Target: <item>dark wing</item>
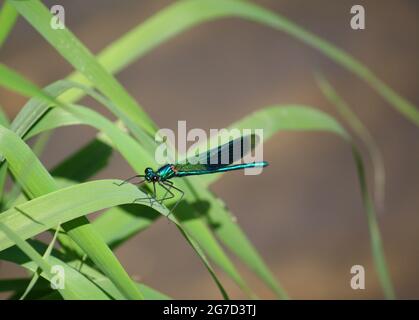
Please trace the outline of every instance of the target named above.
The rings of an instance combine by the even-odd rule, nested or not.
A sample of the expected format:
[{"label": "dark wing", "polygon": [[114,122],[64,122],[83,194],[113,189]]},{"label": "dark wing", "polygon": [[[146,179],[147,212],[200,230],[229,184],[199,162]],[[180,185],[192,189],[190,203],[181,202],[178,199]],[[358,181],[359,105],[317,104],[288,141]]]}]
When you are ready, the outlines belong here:
[{"label": "dark wing", "polygon": [[200,154],[192,158],[188,158],[184,164],[176,164],[175,167],[176,171],[180,172],[201,171],[210,171],[230,165],[237,161],[253,150],[259,141],[259,137],[254,134],[243,136],[232,140],[227,143]]}]

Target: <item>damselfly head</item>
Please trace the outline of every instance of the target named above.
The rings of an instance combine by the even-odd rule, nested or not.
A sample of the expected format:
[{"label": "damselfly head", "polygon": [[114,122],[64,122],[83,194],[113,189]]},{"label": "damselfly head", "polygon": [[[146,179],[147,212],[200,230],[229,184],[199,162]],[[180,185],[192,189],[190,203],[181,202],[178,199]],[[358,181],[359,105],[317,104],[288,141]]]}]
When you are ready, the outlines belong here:
[{"label": "damselfly head", "polygon": [[145,178],[148,182],[157,181],[158,179],[158,177],[155,172],[152,168],[149,167],[145,169]]}]

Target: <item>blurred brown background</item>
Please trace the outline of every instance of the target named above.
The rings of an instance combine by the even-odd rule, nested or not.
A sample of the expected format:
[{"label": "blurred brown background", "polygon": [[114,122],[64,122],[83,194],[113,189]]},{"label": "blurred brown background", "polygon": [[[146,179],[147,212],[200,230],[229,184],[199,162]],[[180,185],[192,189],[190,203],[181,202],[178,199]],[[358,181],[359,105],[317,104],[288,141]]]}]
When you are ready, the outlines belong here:
[{"label": "blurred brown background", "polygon": [[[165,43],[117,75],[120,81],[161,127],[176,128],[177,120],[187,120],[189,127],[222,128],[253,111],[268,105],[294,103],[312,105],[341,119],[316,86],[312,73],[315,68],[322,70],[371,131],[383,153],[387,172],[386,207],[379,217],[387,258],[398,298],[419,298],[419,253],[417,249],[419,218],[419,129],[394,110],[364,83],[314,50],[278,31],[250,22],[229,18],[200,25]],[[223,198],[237,217],[240,224],[292,298],[344,299],[349,298],[383,298],[372,263],[366,219],[362,206],[355,169],[349,146],[335,136],[324,133],[281,133],[264,145],[265,158],[272,164],[261,176],[243,178],[241,173],[229,173],[213,186],[213,190]],[[380,78],[415,105],[419,105],[418,85],[419,81],[419,2],[411,0],[365,1],[300,0],[286,1],[263,0],[254,2],[288,17],[305,28],[341,47],[365,64]],[[117,255],[132,276],[176,298],[220,298],[219,293],[204,267],[174,227],[162,219],[148,230],[136,236],[117,251]],[[46,5],[63,4],[66,11],[66,24],[92,52],[97,53],[108,44],[173,1],[146,1],[74,0],[70,1],[45,1]],[[20,72],[41,87],[67,75],[73,69],[21,18],[10,37],[0,51],[0,61]],[[96,132],[87,128],[64,128],[56,131],[42,159],[46,167],[51,167],[92,138]],[[123,178],[131,175],[132,171],[119,155],[114,155],[111,166],[94,178]],[[356,32],[350,28],[350,7],[355,4],[363,4],[366,10],[366,30]],[[354,291],[349,287],[351,265],[360,264],[366,268],[366,291]],[[27,100],[1,89],[0,103],[12,118]],[[275,298],[262,283],[238,262],[238,267],[250,284],[262,298]],[[24,271],[3,262],[0,266],[0,278],[24,275]],[[235,284],[219,272],[221,279],[232,297],[245,298]],[[102,110],[90,100],[84,99],[83,104]],[[371,181],[371,166],[368,161],[369,177]]]}]

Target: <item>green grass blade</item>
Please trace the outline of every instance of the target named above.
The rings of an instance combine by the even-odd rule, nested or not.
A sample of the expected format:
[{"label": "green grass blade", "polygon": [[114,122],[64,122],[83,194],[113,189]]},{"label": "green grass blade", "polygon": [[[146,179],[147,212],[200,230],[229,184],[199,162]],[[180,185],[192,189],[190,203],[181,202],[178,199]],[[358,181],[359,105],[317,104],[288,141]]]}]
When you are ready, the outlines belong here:
[{"label": "green grass blade", "polygon": [[316,80],[318,85],[325,96],[338,111],[347,122],[353,131],[365,145],[370,155],[374,172],[374,194],[377,207],[379,211],[384,209],[385,191],[385,168],[383,156],[377,144],[368,129],[359,119],[344,100],[339,95],[330,83],[326,79],[322,74],[316,74]]},{"label": "green grass blade", "polygon": [[[147,198],[140,203],[146,205],[150,205],[147,195],[131,184],[119,186],[117,184],[122,180],[96,180],[94,181],[78,184],[49,193],[14,207],[4,212],[0,216],[0,222],[20,235],[25,240],[65,222],[100,210],[118,205],[133,203],[134,200],[140,198]],[[0,250],[4,250],[14,244],[8,237],[0,235]],[[155,210],[159,210],[163,215],[167,215],[168,211],[163,207],[155,205]]]},{"label": "green grass blade", "polygon": [[60,177],[72,180],[78,182],[82,182],[93,176],[108,165],[112,154],[112,148],[108,145],[97,139],[94,139],[83,147],[78,151],[67,158],[53,169],[51,170],[51,174],[55,177]]},{"label": "green grass blade", "polygon": [[[19,300],[24,300],[36,284],[42,272],[43,271],[38,268],[35,272],[27,287]],[[61,228],[57,227],[52,239],[45,252],[43,256],[41,257],[44,259],[48,259],[55,244],[60,229]]]},{"label": "green grass blade", "polygon": [[[27,242],[21,240],[30,247],[33,255],[39,258],[47,264],[48,272],[52,266],[61,266],[64,272],[64,277],[65,283],[64,288],[60,292],[65,299],[77,299],[90,300],[94,299],[101,300],[109,300],[109,296],[92,281],[62,260],[52,255],[49,256],[47,261],[41,258],[40,253],[46,249],[46,244],[39,245],[40,242],[31,240]],[[22,255],[20,250],[19,250],[14,246],[6,250],[0,252],[0,259],[14,263],[32,272],[36,272],[38,265],[32,258],[26,255]],[[40,276],[50,281],[52,276],[45,272],[42,272]]]},{"label": "green grass blade", "polygon": [[[88,296],[85,298],[106,300],[110,298],[112,299],[121,300],[125,299],[125,298],[110,280],[97,270],[86,264],[81,265],[79,260],[68,261],[62,253],[54,249],[52,250],[50,260],[55,263],[58,262],[59,264],[64,266],[66,273],[69,268],[70,273],[80,278],[80,285],[84,290]],[[0,259],[2,259],[17,264],[28,270],[33,271],[34,269],[34,265],[28,257],[22,256],[19,250],[15,247],[12,247],[0,252]],[[168,296],[158,291],[143,284],[136,283],[142,293],[144,291],[144,298],[150,300],[159,299],[163,300],[170,299]],[[29,242],[36,251],[40,253],[46,251],[47,247],[45,244],[37,240],[29,240]],[[16,291],[23,290],[25,282],[21,284],[15,289]],[[95,291],[100,287],[99,295],[94,295]],[[90,286],[94,283],[93,291],[85,286]],[[42,286],[36,289],[48,289],[48,287]],[[5,289],[8,289],[8,283],[5,283]],[[38,293],[45,295],[45,291]],[[85,282],[87,281],[92,283],[90,284]],[[1,289],[1,282],[0,284],[0,291]]]},{"label": "green grass blade", "polygon": [[[25,290],[28,284],[28,279],[26,278],[17,278],[13,279],[0,279],[0,292],[5,292],[12,291],[19,292]],[[45,289],[47,288],[46,286]]]},{"label": "green grass blade", "polygon": [[145,128],[149,133],[153,133],[155,129],[154,125],[147,115],[114,77],[110,74],[97,62],[95,58],[88,50],[67,28],[55,30],[51,28],[50,23],[52,17],[48,9],[38,0],[32,1],[12,1],[11,3],[15,8],[70,64],[88,79],[123,112],[139,126]]},{"label": "green grass blade", "polygon": [[371,244],[371,248],[374,262],[378,277],[386,298],[389,299],[395,299],[395,292],[388,269],[383,247],[381,236],[378,223],[371,198],[368,191],[368,188],[365,176],[365,171],[361,155],[357,149],[353,146],[353,154],[357,169],[364,208],[366,212]]},{"label": "green grass blade", "polygon": [[28,97],[37,97],[41,98],[50,103],[55,104],[57,102],[48,95],[42,91],[36,86],[28,81],[17,73],[0,63],[0,85],[12,91],[14,91]]},{"label": "green grass blade", "polygon": [[[7,176],[7,164],[0,164],[0,210],[1,212],[4,204],[3,202],[4,192],[4,188]],[[10,123],[9,119],[1,106],[0,107],[0,125],[1,125],[7,128],[9,127]]]},{"label": "green grass blade", "polygon": [[115,248],[136,234],[147,228],[160,217],[151,209],[135,210],[135,205],[126,205],[122,207],[115,207],[108,210],[92,222],[95,228],[101,235],[104,240],[111,248]]},{"label": "green grass blade", "polygon": [[[36,263],[37,267],[41,268],[46,278],[51,282],[53,278],[53,274],[51,274],[51,270],[52,266],[46,261],[26,242],[21,238],[19,234],[14,231],[2,222],[0,222],[0,229],[5,237],[11,241],[21,249],[30,259]],[[70,299],[74,300],[76,299],[80,299],[80,297],[72,283],[67,280],[69,278],[64,278],[64,289],[58,289],[62,295],[65,299]]]},{"label": "green grass blade", "polygon": [[0,10],[0,49],[2,45],[3,45],[16,22],[18,15],[17,11],[6,1],[3,4],[2,8]]},{"label": "green grass blade", "polygon": [[7,127],[10,125],[10,121],[7,115],[2,107],[0,105],[0,125]]}]

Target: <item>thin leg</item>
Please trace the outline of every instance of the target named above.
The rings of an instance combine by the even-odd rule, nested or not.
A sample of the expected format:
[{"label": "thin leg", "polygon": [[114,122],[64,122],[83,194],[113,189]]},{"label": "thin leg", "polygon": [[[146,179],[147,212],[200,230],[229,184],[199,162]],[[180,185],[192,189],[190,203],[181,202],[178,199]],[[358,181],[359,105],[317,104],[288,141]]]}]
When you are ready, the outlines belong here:
[{"label": "thin leg", "polygon": [[[150,206],[152,207],[154,203],[154,202],[158,201],[156,199],[156,189],[155,182],[153,182],[153,195],[152,197],[148,197],[138,198],[134,199],[133,203],[137,202],[138,201],[148,199],[150,202]],[[141,182],[142,182],[146,180],[142,180]]]},{"label": "thin leg", "polygon": [[[146,177],[143,175],[136,175],[134,176],[129,178],[125,180],[119,184],[115,183],[116,185],[120,186],[127,183],[133,179],[140,177]],[[137,184],[143,183],[146,180],[144,179],[139,182]]]},{"label": "thin leg", "polygon": [[[161,183],[160,186],[162,186],[166,191],[166,192],[163,197],[163,198],[159,200],[161,205],[163,202],[163,200],[165,200],[173,198],[174,196],[172,192],[170,190],[173,186],[173,182],[169,180],[167,180],[166,183],[170,185],[168,189]],[[169,192],[172,196],[166,198],[166,197]]]},{"label": "thin leg", "polygon": [[[169,187],[174,189],[181,193],[181,197],[180,198],[175,204],[172,208],[167,216],[168,217],[169,217],[171,213],[175,210],[178,205],[182,200],[184,196],[184,192],[180,189],[174,186],[173,183],[171,183],[167,184],[168,181],[164,182],[161,182],[161,184],[162,184]],[[174,194],[171,192],[170,192],[170,193]]]},{"label": "thin leg", "polygon": [[[173,192],[170,191],[170,190],[172,186],[173,185],[166,185],[162,183],[159,183],[160,186],[166,190],[166,192],[164,196],[160,199],[158,201],[161,205],[163,202],[163,201],[173,198],[174,196]],[[171,196],[167,196],[168,192],[170,195]],[[168,187],[170,188],[167,188]]]}]

